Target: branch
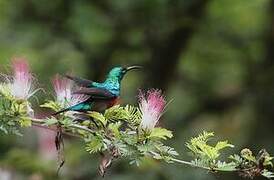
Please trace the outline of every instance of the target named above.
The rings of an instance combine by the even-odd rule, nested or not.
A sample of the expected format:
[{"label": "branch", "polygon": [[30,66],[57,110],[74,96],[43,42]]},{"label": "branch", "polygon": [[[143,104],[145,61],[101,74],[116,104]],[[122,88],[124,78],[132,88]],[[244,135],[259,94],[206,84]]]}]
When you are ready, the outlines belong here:
[{"label": "branch", "polygon": [[[250,149],[243,149],[239,155],[232,155],[228,157],[223,157],[222,150],[235,147],[227,141],[218,141],[213,145],[211,141],[214,137],[214,133],[210,132],[204,132],[196,137],[191,138],[186,144],[186,146],[194,158],[190,162],[174,158],[179,155],[173,147],[166,145],[166,140],[173,137],[172,131],[164,128],[155,126],[164,112],[166,101],[160,90],[154,89],[143,92],[141,91],[139,95],[139,106],[126,105],[125,107],[117,105],[105,110],[103,113],[91,111],[74,114],[69,112],[65,112],[44,120],[42,119],[33,118],[33,112],[29,99],[34,93],[23,94],[18,98],[18,89],[10,89],[14,86],[8,83],[0,83],[0,131],[9,134],[20,134],[21,127],[31,127],[32,125],[52,129],[52,126],[56,126],[56,134],[55,143],[58,154],[59,166],[58,171],[65,164],[63,153],[64,149],[63,132],[69,135],[76,136],[85,142],[85,150],[90,153],[99,153],[103,157],[100,164],[99,173],[103,176],[111,164],[114,159],[126,158],[130,160],[130,164],[134,164],[139,165],[144,158],[148,157],[169,163],[174,162],[207,170],[214,172],[233,172],[237,171],[241,176],[251,178],[258,176],[264,176],[270,178],[274,177],[274,173],[270,171],[273,167],[272,158],[263,148],[255,157]],[[66,86],[68,81],[58,80],[54,83],[58,83],[57,97],[55,101],[48,101],[39,107],[48,108],[56,112],[68,107],[72,103],[80,99],[72,99],[72,94],[67,93],[65,98],[63,92],[72,92],[71,86]],[[20,61],[20,63],[20,70],[28,67]],[[22,80],[27,79],[26,84],[29,84],[29,77],[20,78]],[[18,73],[25,76],[30,73]],[[17,83],[19,80],[17,80],[11,83]],[[21,81],[19,85],[24,87]],[[28,92],[26,89],[21,92]],[[227,158],[227,162],[222,160]],[[19,77],[15,76],[14,79]]]}]

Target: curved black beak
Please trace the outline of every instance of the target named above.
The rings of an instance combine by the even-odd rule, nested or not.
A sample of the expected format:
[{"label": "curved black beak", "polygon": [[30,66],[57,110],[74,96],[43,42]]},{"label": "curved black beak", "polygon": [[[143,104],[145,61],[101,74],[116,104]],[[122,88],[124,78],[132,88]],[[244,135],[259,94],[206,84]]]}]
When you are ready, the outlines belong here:
[{"label": "curved black beak", "polygon": [[138,69],[142,69],[144,67],[140,66],[134,65],[136,66],[131,66],[124,68],[125,72],[127,72],[131,70]]}]

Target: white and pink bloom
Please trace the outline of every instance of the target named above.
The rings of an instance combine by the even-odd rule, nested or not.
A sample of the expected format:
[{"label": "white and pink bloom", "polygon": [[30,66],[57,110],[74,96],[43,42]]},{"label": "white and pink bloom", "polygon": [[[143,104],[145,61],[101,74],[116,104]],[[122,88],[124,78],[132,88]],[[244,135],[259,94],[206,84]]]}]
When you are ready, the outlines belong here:
[{"label": "white and pink bloom", "polygon": [[161,90],[153,89],[145,93],[144,93],[141,91],[140,90],[139,97],[139,105],[142,115],[142,119],[140,125],[141,128],[145,130],[150,130],[154,128],[158,122],[164,111],[166,105],[166,101],[163,95],[162,94]]},{"label": "white and pink bloom", "polygon": [[33,95],[34,95],[37,90],[34,89],[33,84],[33,80],[34,80],[33,76],[30,72],[29,66],[27,62],[24,58],[14,58],[12,62],[13,74],[10,79],[8,83],[11,95],[19,99],[26,100],[32,96]]},{"label": "white and pink bloom", "polygon": [[33,116],[34,116],[34,112],[29,102],[28,103],[28,99],[36,93],[39,89],[34,89],[34,80],[33,76],[30,71],[29,66],[26,59],[22,58],[15,58],[12,60],[12,64],[13,74],[10,76],[5,75],[1,74],[2,78],[3,76],[5,80],[4,82],[0,84],[0,89],[1,93],[10,98],[22,101],[25,105],[26,109],[28,115]]},{"label": "white and pink bloom", "polygon": [[57,74],[53,79],[52,81],[56,96],[56,101],[64,108],[77,104],[87,99],[87,97],[88,96],[84,95],[73,94],[73,92],[75,89],[75,88],[71,80],[64,78]]}]

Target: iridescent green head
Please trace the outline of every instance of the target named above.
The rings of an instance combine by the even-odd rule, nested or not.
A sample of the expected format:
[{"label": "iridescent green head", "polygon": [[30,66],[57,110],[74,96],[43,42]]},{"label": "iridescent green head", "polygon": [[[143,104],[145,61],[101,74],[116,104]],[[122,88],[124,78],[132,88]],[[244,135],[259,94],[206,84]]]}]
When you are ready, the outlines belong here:
[{"label": "iridescent green head", "polygon": [[107,77],[107,79],[117,79],[115,80],[121,81],[126,73],[130,71],[131,70],[135,69],[139,69],[143,67],[139,66],[130,66],[128,67],[115,67],[111,69]]}]

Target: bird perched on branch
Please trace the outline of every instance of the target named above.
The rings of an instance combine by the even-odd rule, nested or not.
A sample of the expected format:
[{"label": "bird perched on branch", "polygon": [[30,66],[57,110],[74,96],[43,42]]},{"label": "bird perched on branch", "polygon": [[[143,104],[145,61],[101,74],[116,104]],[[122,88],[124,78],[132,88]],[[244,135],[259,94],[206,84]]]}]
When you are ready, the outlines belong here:
[{"label": "bird perched on branch", "polygon": [[94,111],[102,111],[116,104],[120,96],[120,92],[121,82],[125,74],[131,70],[135,69],[139,69],[142,67],[140,66],[131,66],[127,67],[115,67],[111,69],[106,78],[104,82],[100,83],[85,79],[68,75],[66,75],[67,78],[72,80],[73,81],[83,89],[74,92],[74,94],[82,94],[87,95],[90,97],[88,99],[82,102],[62,110],[55,113],[52,115],[56,115],[67,111],[72,111],[85,112],[93,110]]}]

